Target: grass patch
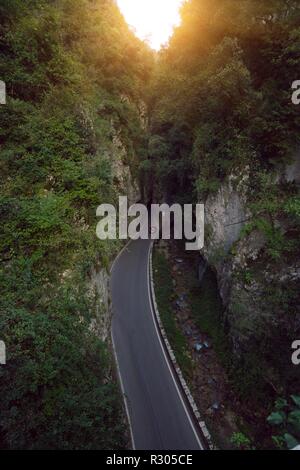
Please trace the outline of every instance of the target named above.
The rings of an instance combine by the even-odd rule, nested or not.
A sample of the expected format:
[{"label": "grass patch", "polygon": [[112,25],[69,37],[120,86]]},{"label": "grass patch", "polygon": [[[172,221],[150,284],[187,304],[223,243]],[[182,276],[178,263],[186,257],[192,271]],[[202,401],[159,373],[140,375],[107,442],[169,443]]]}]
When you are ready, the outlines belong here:
[{"label": "grass patch", "polygon": [[156,299],[161,319],[170,343],[172,347],[178,363],[184,375],[189,378],[192,376],[193,364],[188,352],[188,344],[185,337],[177,325],[174,311],[172,307],[172,303],[175,299],[175,295],[172,279],[171,271],[167,260],[164,254],[155,249],[153,259],[153,269]]},{"label": "grass patch", "polygon": [[214,348],[221,360],[224,366],[228,366],[230,362],[230,357],[231,355],[229,342],[225,331],[222,316],[223,307],[221,299],[219,295],[216,277],[211,269],[207,269],[202,282],[200,286],[197,278],[191,276],[189,294],[192,314],[195,322],[200,331],[208,335],[211,339]]}]

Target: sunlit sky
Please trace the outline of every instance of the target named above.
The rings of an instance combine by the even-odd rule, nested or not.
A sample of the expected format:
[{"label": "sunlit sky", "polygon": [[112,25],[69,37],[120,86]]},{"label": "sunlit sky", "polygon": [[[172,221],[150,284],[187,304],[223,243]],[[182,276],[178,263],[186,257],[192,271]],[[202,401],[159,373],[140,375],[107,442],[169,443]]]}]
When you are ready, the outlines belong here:
[{"label": "sunlit sky", "polygon": [[180,21],[179,10],[183,0],[116,0],[128,24],[134,28],[137,36],[143,40],[147,40],[153,49],[159,50],[161,46],[167,42],[172,33],[174,26],[179,24]]}]

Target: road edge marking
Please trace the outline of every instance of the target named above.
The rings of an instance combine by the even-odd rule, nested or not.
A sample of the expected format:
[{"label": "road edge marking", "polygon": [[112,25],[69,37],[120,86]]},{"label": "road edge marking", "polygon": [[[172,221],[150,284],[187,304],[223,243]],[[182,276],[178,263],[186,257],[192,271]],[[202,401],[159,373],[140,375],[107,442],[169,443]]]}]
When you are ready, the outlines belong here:
[{"label": "road edge marking", "polygon": [[[151,309],[155,326],[164,355],[166,361],[170,371],[178,393],[195,435],[201,449],[204,450],[203,445],[195,428],[195,426],[187,409],[186,404],[183,399],[174,375],[175,371],[187,398],[192,411],[202,433],[209,447],[209,450],[215,450],[215,446],[212,442],[211,436],[194,400],[192,395],[184,378],[181,370],[178,365],[175,355],[169,342],[163,325],[160,316],[157,305],[155,294],[153,276],[153,267],[152,256],[154,243],[153,240],[150,244],[148,256],[148,291]],[[170,363],[166,355],[165,349],[162,343],[161,336],[163,339],[171,361],[174,367],[173,371],[171,367]],[[159,327],[161,335],[158,330],[157,323]]]},{"label": "road edge marking", "polygon": [[[111,334],[112,348],[115,359],[116,368],[119,381],[124,404],[127,417],[128,425],[130,433],[132,448],[132,450],[136,450],[135,440],[134,439],[131,421],[128,403],[127,395],[126,395],[124,386],[120,370],[113,334],[112,321],[111,317]],[[112,263],[110,270],[110,281],[109,290],[111,299],[112,301],[111,288],[111,277],[115,266],[117,262],[120,257],[130,244],[132,240],[130,240],[120,251]],[[112,304],[112,318],[113,316],[113,302]]]},{"label": "road edge marking", "polygon": [[134,439],[133,433],[130,416],[128,404],[127,395],[126,395],[124,386],[119,366],[116,349],[115,346],[112,329],[111,328],[111,332],[112,348],[114,353],[116,365],[117,372],[121,388],[121,390],[125,407],[130,433],[132,446],[132,450],[136,450],[136,447]]},{"label": "road edge marking", "polygon": [[128,250],[129,245],[131,244],[133,240],[129,240],[118,253],[114,260],[113,261],[110,268],[110,275],[111,275],[114,269],[115,265],[119,259],[120,257],[127,248]]}]

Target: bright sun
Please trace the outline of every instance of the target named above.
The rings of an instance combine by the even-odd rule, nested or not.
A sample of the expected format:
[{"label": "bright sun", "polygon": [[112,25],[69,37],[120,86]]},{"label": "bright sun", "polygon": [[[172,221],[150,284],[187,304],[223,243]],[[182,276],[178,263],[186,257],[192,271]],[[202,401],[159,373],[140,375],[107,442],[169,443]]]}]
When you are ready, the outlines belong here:
[{"label": "bright sun", "polygon": [[162,45],[166,43],[172,33],[173,27],[179,24],[180,21],[179,10],[183,0],[116,0],[128,24],[134,28],[138,37],[139,37],[143,40],[148,40],[152,48],[159,50]]}]

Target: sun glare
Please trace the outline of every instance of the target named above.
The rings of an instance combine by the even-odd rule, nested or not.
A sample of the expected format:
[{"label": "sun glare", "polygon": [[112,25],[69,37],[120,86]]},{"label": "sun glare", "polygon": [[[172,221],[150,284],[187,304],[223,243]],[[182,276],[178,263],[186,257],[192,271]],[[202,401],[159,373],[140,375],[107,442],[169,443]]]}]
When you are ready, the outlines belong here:
[{"label": "sun glare", "polygon": [[147,40],[153,49],[159,50],[161,46],[167,42],[172,33],[174,26],[178,25],[180,21],[179,10],[183,0],[116,0],[128,24],[134,28],[137,36],[143,40]]}]

